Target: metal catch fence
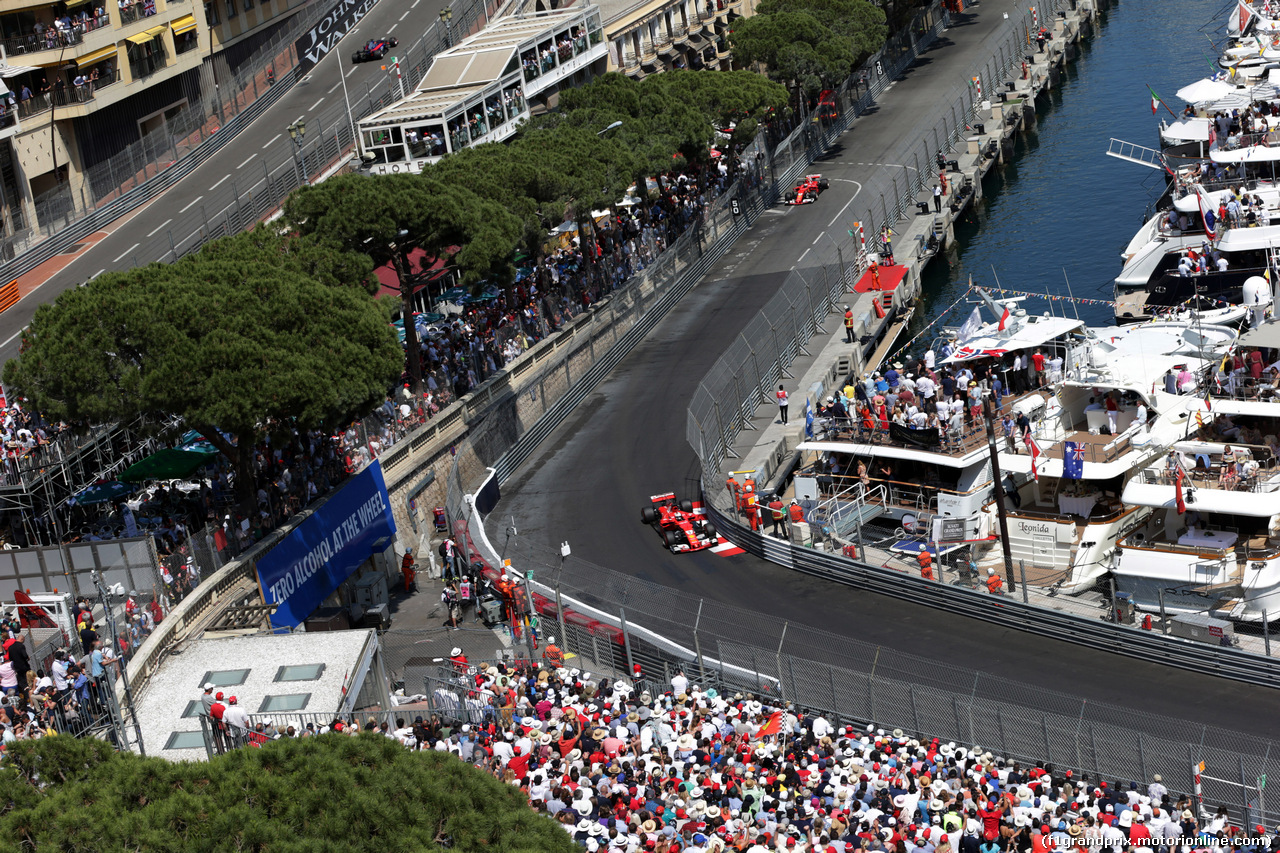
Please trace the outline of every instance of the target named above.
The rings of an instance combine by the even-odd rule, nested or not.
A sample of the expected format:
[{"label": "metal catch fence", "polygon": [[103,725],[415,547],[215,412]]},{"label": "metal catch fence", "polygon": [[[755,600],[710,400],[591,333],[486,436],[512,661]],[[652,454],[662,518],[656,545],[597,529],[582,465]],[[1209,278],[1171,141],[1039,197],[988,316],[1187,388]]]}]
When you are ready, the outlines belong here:
[{"label": "metal catch fence", "polygon": [[1280,745],[1265,737],[1103,703],[974,670],[963,670],[934,660],[708,600],[622,574],[574,557],[566,558],[520,542],[508,548],[516,572],[534,571],[533,590],[548,601],[541,614],[544,632],[555,632],[561,648],[582,658],[575,666],[630,673],[639,665],[642,678],[661,687],[680,669],[694,682],[729,692],[752,692],[840,719],[905,729],[924,739],[935,737],[984,748],[1016,761],[1045,761],[1102,779],[1143,782],[1158,772],[1172,792],[1195,792],[1195,766],[1205,761],[1202,789],[1206,802],[1224,805],[1253,824],[1280,822],[1280,809],[1268,809],[1253,790],[1259,776],[1280,772]]}]

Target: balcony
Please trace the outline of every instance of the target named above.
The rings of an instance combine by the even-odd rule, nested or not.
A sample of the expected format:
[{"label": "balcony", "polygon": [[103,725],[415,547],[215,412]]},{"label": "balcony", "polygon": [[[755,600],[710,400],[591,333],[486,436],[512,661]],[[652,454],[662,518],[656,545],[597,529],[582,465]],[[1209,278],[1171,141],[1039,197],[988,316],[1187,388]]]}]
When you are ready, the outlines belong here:
[{"label": "balcony", "polygon": [[32,55],[47,51],[60,51],[83,44],[88,35],[98,30],[111,30],[111,24],[108,16],[94,17],[86,15],[68,28],[47,27],[40,33],[5,38],[2,42],[7,55],[11,58],[21,56],[25,59],[33,58]]},{"label": "balcony", "polygon": [[132,50],[129,62],[133,80],[140,80],[165,69],[167,65],[167,57],[162,43],[153,40],[150,44],[150,53],[144,53],[140,50]]},{"label": "balcony", "polygon": [[0,102],[0,139],[8,138],[16,134],[20,128],[18,122],[19,114],[16,107],[10,107],[7,102]]},{"label": "balcony", "polygon": [[94,101],[100,91],[118,81],[114,74],[112,77],[101,77],[95,80],[90,80],[81,86],[67,85],[53,89],[46,93],[35,93],[31,98],[19,101],[17,107],[17,116],[24,119],[36,116],[49,111],[54,107],[61,108],[90,103]]}]

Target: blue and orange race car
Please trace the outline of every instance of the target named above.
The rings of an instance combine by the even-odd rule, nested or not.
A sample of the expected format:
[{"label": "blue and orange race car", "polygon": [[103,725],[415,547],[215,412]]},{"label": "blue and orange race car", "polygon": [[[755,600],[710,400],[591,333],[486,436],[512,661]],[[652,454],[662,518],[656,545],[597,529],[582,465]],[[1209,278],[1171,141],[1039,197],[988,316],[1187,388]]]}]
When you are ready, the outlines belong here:
[{"label": "blue and orange race car", "polygon": [[369,41],[352,55],[353,64],[383,59],[388,51],[398,45],[398,39],[388,36]]}]

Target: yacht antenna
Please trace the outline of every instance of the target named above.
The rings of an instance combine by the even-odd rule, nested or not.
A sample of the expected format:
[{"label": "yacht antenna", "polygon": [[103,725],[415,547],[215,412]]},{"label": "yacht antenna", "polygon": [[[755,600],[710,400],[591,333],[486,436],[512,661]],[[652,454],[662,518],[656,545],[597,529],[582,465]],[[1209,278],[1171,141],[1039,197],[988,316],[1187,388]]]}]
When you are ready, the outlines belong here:
[{"label": "yacht antenna", "polygon": [[[1053,301],[1051,296],[1046,281],[1045,283],[1046,297],[1046,301],[1049,307],[1050,314],[1054,317],[1052,305]],[[1064,310],[1064,318],[1065,316],[1065,308]]]},{"label": "yacht antenna", "polygon": [[1062,269],[1064,276],[1064,280],[1066,283],[1068,289],[1069,297],[1071,300],[1076,319],[1079,321],[1078,303],[1074,299],[1073,294],[1065,268],[1064,266]]}]

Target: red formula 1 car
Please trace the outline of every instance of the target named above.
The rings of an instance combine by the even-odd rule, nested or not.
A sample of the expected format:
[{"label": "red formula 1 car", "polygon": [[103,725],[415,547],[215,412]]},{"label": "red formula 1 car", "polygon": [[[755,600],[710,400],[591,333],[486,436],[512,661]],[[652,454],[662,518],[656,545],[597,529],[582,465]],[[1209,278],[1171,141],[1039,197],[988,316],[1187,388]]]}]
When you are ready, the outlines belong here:
[{"label": "red formula 1 car", "polygon": [[820,175],[814,174],[805,176],[802,180],[786,198],[785,203],[789,205],[798,205],[816,202],[820,193],[829,188],[829,180]]},{"label": "red formula 1 car", "polygon": [[704,515],[695,512],[690,501],[678,502],[674,493],[651,496],[651,505],[642,508],[641,519],[643,523],[653,525],[659,532],[666,546],[674,553],[702,550],[719,544],[720,539],[714,526],[707,521]]}]

